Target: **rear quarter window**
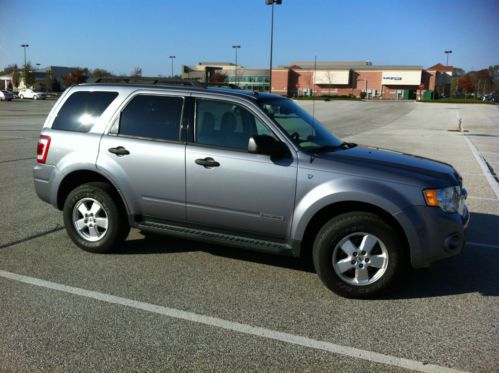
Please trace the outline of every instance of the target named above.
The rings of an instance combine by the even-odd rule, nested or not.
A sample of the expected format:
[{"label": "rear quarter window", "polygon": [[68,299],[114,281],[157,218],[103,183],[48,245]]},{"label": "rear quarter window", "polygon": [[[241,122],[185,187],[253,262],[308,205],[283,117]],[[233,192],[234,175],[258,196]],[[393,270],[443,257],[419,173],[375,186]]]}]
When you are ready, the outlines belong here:
[{"label": "rear quarter window", "polygon": [[51,129],[78,132],[88,132],[99,118],[105,110],[118,95],[118,92],[96,91],[92,92],[80,91],[72,94],[64,103],[53,122]]}]

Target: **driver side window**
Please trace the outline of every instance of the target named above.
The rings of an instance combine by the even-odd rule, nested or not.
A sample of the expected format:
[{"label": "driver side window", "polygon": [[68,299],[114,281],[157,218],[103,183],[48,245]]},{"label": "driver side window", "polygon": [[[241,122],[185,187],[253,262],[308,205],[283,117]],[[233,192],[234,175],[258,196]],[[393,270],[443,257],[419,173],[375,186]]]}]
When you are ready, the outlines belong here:
[{"label": "driver side window", "polygon": [[266,125],[245,108],[233,103],[213,100],[197,99],[196,104],[196,114],[195,139],[198,144],[237,149],[240,150],[247,150],[249,138],[258,135],[266,135],[273,136],[272,132],[266,127]]}]

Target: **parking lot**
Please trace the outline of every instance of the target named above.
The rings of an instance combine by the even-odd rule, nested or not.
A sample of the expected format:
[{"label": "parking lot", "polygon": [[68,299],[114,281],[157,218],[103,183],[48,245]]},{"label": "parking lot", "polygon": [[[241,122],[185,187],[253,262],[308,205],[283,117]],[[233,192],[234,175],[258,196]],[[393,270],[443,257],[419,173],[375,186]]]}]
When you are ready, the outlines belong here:
[{"label": "parking lot", "polygon": [[[171,238],[146,237],[134,229],[120,251],[109,254],[90,254],[75,247],[62,229],[62,213],[38,199],[33,188],[32,167],[35,162],[35,147],[41,126],[54,101],[16,101],[0,103],[0,191],[2,218],[0,233],[0,371],[350,371],[400,371],[405,369],[425,371],[495,371],[499,363],[498,352],[499,286],[496,279],[499,268],[499,186],[492,170],[499,170],[499,107],[495,105],[426,104],[411,102],[379,102],[337,101],[300,104],[318,118],[333,132],[347,141],[378,146],[437,159],[453,164],[462,175],[469,194],[468,204],[472,213],[465,250],[461,255],[426,269],[406,273],[398,290],[383,299],[363,301],[340,298],[327,290],[312,270],[298,260]],[[466,132],[456,131],[459,117]]]}]

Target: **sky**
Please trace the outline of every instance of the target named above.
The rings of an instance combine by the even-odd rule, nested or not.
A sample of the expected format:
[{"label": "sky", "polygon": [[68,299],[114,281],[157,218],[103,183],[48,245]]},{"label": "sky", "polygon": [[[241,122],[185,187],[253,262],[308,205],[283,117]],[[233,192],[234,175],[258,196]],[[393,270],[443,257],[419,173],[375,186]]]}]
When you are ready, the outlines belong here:
[{"label": "sky", "polygon": [[[130,75],[135,67],[141,67],[144,76],[171,75],[171,61],[168,56],[174,55],[174,73],[179,74],[182,64],[192,65],[202,61],[221,61],[234,62],[235,52],[231,45],[242,45],[238,52],[238,63],[246,67],[269,67],[271,8],[262,0],[27,0],[0,0],[0,69],[14,63],[22,66],[24,61],[22,44],[28,43],[27,58],[33,65],[48,66],[75,66],[106,69],[117,75]],[[287,65],[296,60],[335,61],[369,60],[378,65],[419,65],[426,67],[446,62],[444,50],[452,50],[448,63],[468,71],[499,64],[499,0],[283,0],[282,5],[275,5],[274,32],[274,66]]]}]

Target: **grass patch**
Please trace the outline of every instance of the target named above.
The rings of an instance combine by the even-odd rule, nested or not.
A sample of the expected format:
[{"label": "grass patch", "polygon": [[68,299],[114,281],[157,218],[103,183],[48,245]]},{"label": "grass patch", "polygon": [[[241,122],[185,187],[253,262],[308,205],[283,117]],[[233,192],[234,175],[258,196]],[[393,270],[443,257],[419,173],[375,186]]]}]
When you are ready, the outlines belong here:
[{"label": "grass patch", "polygon": [[468,98],[441,98],[443,99],[429,100],[422,100],[419,102],[428,103],[442,103],[449,104],[447,103],[466,104],[495,104],[494,102],[490,101],[484,101],[480,99]]}]

